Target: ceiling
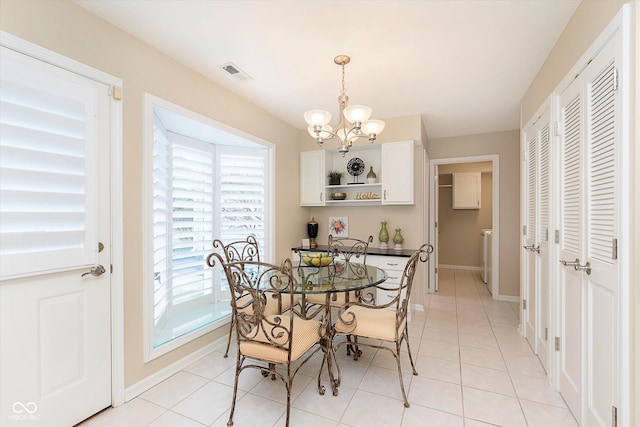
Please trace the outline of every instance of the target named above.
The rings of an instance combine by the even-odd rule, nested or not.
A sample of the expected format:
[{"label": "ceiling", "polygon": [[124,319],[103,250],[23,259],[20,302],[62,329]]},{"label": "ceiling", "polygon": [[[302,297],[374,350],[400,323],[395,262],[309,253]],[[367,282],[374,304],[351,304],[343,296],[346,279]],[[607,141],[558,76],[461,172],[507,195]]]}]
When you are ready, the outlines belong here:
[{"label": "ceiling", "polygon": [[[332,125],[337,123],[338,106],[337,101],[341,85],[341,70],[332,60],[337,54],[348,54],[352,62],[346,66],[346,88],[351,104],[364,104],[373,108],[373,119],[421,114],[429,138],[435,138],[518,129],[520,101],[581,0],[397,0],[393,1],[245,0],[75,0],[77,4],[154,47],[299,129],[306,128],[302,113],[317,108],[332,112]],[[221,70],[230,61],[252,78],[243,82]]]}]

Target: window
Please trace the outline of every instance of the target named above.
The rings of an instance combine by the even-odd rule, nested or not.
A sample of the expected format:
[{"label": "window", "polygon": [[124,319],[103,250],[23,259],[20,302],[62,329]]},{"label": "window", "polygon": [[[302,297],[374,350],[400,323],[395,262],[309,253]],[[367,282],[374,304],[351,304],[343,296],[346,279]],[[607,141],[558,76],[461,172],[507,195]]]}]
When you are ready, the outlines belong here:
[{"label": "window", "polygon": [[149,308],[147,359],[151,359],[215,328],[226,322],[231,311],[229,302],[230,294],[226,279],[219,268],[210,269],[206,264],[206,257],[212,250],[212,241],[217,238],[229,242],[245,238],[249,234],[254,234],[264,254],[268,232],[270,148],[247,140],[239,142],[237,136],[214,128],[210,120],[201,117],[199,124],[194,123],[195,113],[176,112],[159,105],[150,97],[149,113],[152,138],[148,151],[150,158],[147,174],[150,182],[149,209],[147,213],[149,235],[148,277],[147,303]]}]

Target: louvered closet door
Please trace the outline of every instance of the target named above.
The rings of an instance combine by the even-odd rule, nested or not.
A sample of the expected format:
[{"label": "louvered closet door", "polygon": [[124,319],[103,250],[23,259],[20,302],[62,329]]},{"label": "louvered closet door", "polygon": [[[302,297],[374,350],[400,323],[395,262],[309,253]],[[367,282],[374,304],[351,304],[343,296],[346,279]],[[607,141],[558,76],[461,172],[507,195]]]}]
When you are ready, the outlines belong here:
[{"label": "louvered closet door", "polygon": [[526,300],[525,319],[525,325],[526,329],[525,334],[526,338],[533,350],[537,353],[536,346],[536,321],[537,299],[536,295],[537,281],[537,264],[536,255],[532,248],[536,248],[537,210],[536,196],[537,190],[537,136],[534,130],[526,141],[526,220],[525,224],[526,228],[525,240],[524,257],[525,278],[527,283],[525,296]]},{"label": "louvered closet door", "polygon": [[561,289],[562,329],[560,390],[577,419],[585,426],[610,425],[612,406],[616,405],[619,350],[618,312],[619,282],[616,249],[616,240],[620,233],[621,212],[620,207],[621,182],[620,169],[620,91],[617,87],[616,62],[620,56],[618,48],[620,41],[618,35],[611,39],[561,97],[562,117],[562,183],[561,238],[560,259],[566,261],[579,260],[580,268],[566,266],[561,268]]},{"label": "louvered closet door", "polygon": [[585,71],[586,95],[587,140],[585,146],[587,157],[585,214],[586,231],[583,250],[586,262],[591,264],[591,274],[581,273],[583,281],[586,285],[586,361],[585,426],[608,425],[611,421],[611,413],[617,387],[618,333],[617,323],[619,283],[616,248],[616,240],[620,233],[620,194],[621,189],[619,149],[621,144],[620,131],[621,106],[619,89],[617,89],[616,62],[620,56],[617,49],[620,45],[619,36],[609,42]]},{"label": "louvered closet door", "polygon": [[550,216],[549,212],[550,203],[550,136],[549,127],[550,119],[548,109],[538,121],[538,195],[537,216],[538,222],[537,235],[538,252],[534,253],[538,262],[536,332],[536,347],[539,358],[545,370],[549,373],[549,356],[550,352],[549,339],[551,331],[551,321],[550,314],[551,300],[549,262],[549,226]]},{"label": "louvered closet door", "polygon": [[[582,192],[583,134],[582,99],[579,82],[575,81],[560,97],[561,130],[560,153],[560,243],[559,254],[560,260],[571,261],[582,258],[582,223],[582,211],[583,201]],[[559,389],[576,419],[580,419],[582,410],[582,370],[583,362],[582,353],[583,321],[582,309],[584,293],[582,283],[582,274],[571,267],[562,267],[559,272],[560,312],[560,334]]]}]

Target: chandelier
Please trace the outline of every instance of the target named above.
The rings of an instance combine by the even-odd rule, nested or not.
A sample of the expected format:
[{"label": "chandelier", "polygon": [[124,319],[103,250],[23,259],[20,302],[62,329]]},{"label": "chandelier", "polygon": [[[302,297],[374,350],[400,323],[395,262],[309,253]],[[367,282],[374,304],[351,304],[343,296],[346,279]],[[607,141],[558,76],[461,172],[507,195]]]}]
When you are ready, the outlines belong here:
[{"label": "chandelier", "polygon": [[334,58],[334,62],[342,68],[342,89],[338,98],[340,117],[339,123],[333,129],[329,124],[332,115],[327,111],[316,109],[305,112],[304,116],[310,135],[316,139],[318,145],[322,145],[325,140],[335,139],[340,145],[338,151],[344,156],[350,149],[354,140],[360,138],[368,138],[372,144],[378,135],[383,131],[385,124],[382,120],[369,120],[373,110],[369,106],[359,105],[348,106],[349,99],[345,89],[345,65],[350,62],[350,57],[346,55],[339,55]]}]

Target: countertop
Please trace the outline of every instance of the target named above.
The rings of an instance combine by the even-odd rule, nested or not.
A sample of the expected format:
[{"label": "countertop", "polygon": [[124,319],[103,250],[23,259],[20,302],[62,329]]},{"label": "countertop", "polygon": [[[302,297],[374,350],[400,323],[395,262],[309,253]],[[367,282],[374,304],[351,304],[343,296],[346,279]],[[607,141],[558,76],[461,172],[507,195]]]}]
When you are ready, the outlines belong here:
[{"label": "countertop", "polygon": [[[392,247],[386,250],[381,250],[376,247],[368,247],[367,255],[387,256],[408,257],[412,256],[416,251],[415,249],[404,249],[400,251],[395,251]],[[292,251],[298,252],[302,251],[315,252],[328,252],[328,245],[319,245],[315,248],[305,248],[301,246],[295,247],[291,247]]]}]

